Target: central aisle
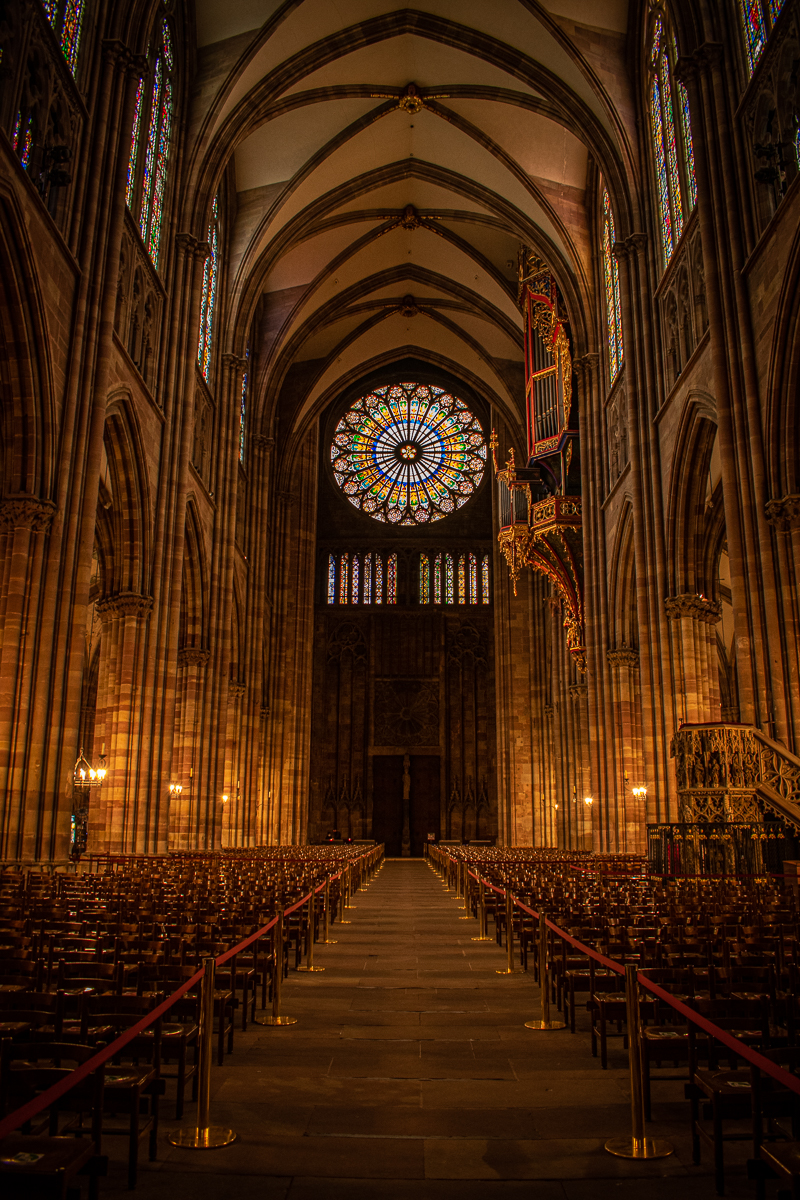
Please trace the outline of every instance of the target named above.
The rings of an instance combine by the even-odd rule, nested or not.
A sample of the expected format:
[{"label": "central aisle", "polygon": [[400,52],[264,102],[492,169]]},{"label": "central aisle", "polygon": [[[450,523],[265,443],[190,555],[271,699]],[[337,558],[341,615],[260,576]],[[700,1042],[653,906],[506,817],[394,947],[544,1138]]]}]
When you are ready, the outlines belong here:
[{"label": "central aisle", "polygon": [[[212,1122],[234,1127],[240,1139],[228,1149],[190,1153],[161,1144],[160,1161],[144,1172],[138,1191],[146,1198],[201,1194],[214,1200],[346,1200],[369,1197],[461,1200],[532,1196],[537,1200],[638,1200],[645,1186],[648,1200],[714,1196],[706,1162],[701,1172],[689,1162],[685,1105],[660,1105],[659,1134],[675,1139],[680,1154],[656,1163],[630,1164],[604,1154],[603,1140],[631,1130],[626,1057],[617,1049],[606,1072],[590,1054],[588,1032],[533,1033],[523,1023],[538,1012],[539,993],[529,976],[498,977],[506,956],[494,943],[473,943],[479,929],[422,860],[389,860],[368,890],[355,895],[349,925],[331,927],[338,944],[317,948],[315,960],[326,971],[312,976],[291,972],[284,988],[283,1011],[300,1019],[296,1027],[237,1032],[234,1054],[213,1071]],[[750,1195],[738,1189],[734,1179],[729,1195]],[[192,1173],[204,1174],[195,1190]]]}]

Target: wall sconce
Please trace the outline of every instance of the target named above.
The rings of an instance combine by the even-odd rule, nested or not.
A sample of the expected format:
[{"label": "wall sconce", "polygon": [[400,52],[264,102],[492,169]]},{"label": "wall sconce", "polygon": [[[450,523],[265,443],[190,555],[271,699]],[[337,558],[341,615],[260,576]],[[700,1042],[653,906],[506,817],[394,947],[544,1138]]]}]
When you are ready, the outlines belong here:
[{"label": "wall sconce", "polygon": [[647,789],[646,785],[638,785],[632,789],[632,795],[636,797],[646,797],[647,793]]},{"label": "wall sconce", "polygon": [[229,797],[227,794],[223,794],[221,798],[223,804],[228,802]]},{"label": "wall sconce", "polygon": [[586,805],[590,810],[593,803],[593,796],[585,796],[584,801]]},{"label": "wall sconce", "polygon": [[182,792],[183,789],[181,783],[170,783],[169,788],[169,793],[172,798],[178,798]]},{"label": "wall sconce", "polygon": [[82,747],[73,771],[73,781],[75,786],[84,787],[92,787],[101,785],[105,778],[107,773],[104,754],[100,755],[97,769],[93,768],[85,757]]}]

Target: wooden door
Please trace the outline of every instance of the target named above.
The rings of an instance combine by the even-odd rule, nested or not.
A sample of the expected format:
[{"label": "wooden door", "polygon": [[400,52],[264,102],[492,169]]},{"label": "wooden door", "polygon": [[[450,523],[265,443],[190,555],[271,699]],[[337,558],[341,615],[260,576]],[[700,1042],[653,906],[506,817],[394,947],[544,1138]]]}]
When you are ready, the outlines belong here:
[{"label": "wooden door", "polygon": [[410,793],[410,820],[411,852],[412,856],[422,856],[423,848],[429,833],[435,834],[437,841],[440,834],[441,791],[440,760],[439,755],[412,755],[410,769],[411,778]]},{"label": "wooden door", "polygon": [[372,835],[377,842],[385,844],[387,857],[400,857],[402,848],[403,797],[403,755],[383,755],[373,757],[373,814]]}]

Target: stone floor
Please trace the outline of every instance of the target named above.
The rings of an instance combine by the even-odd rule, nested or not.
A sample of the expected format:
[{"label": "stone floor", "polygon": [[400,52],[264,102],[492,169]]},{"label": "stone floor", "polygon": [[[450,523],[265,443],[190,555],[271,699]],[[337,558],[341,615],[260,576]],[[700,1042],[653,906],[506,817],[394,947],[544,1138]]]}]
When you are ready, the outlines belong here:
[{"label": "stone floor", "polygon": [[[582,1031],[537,1033],[524,1029],[524,1021],[538,1014],[539,992],[528,975],[497,976],[506,956],[494,943],[474,943],[478,923],[459,920],[463,912],[423,860],[389,861],[367,891],[356,895],[350,925],[333,927],[337,944],[316,949],[316,963],[326,970],[313,976],[291,973],[284,989],[283,1011],[300,1019],[294,1027],[237,1031],[234,1054],[213,1071],[212,1122],[234,1127],[239,1137],[232,1147],[199,1153],[172,1148],[163,1137],[158,1162],[143,1165],[137,1193],[141,1200],[179,1200],[189,1195],[218,1200],[359,1200],[363,1198],[457,1200],[533,1197],[537,1200],[657,1200],[714,1198],[708,1154],[700,1168],[692,1165],[681,1084],[662,1084],[655,1093],[653,1134],[673,1140],[677,1153],[658,1162],[631,1164],[604,1153],[604,1139],[631,1132],[627,1058],[616,1041],[605,1072],[591,1055],[585,1016]],[[739,1164],[730,1176],[729,1197],[755,1196]],[[124,1194],[122,1168],[114,1161],[103,1195]],[[733,1152],[732,1167],[746,1156]]]}]

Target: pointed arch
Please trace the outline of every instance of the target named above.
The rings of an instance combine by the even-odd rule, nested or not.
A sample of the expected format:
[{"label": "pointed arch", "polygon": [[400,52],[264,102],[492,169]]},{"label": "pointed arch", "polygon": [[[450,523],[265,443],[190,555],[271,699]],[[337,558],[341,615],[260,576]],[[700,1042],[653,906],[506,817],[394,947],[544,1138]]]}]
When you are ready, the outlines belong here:
[{"label": "pointed arch", "polygon": [[626,497],[617,526],[617,532],[610,564],[610,580],[609,607],[612,635],[610,640],[613,648],[637,648],[639,638],[636,587],[634,528],[633,517],[633,507],[630,499]]},{"label": "pointed arch", "polygon": [[110,512],[110,522],[112,543],[110,569],[106,573],[107,594],[130,593],[149,595],[150,573],[150,541],[151,537],[149,489],[143,465],[146,460],[133,404],[127,392],[114,397],[108,405],[104,438],[113,502]]},{"label": "pointed arch", "polygon": [[206,561],[202,528],[195,498],[191,494],[187,501],[185,529],[178,649],[201,649],[205,643]]},{"label": "pointed arch", "polygon": [[688,399],[681,421],[675,445],[668,496],[667,515],[668,544],[667,549],[669,586],[671,595],[698,594],[711,595],[715,589],[712,579],[706,578],[706,501],[711,458],[717,431],[716,409],[712,397],[696,395]]}]

